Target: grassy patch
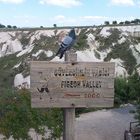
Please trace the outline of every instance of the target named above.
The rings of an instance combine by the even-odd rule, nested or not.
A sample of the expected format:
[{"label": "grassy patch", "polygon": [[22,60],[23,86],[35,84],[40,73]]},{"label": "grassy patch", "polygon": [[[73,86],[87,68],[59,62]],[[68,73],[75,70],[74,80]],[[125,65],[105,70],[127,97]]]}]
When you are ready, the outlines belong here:
[{"label": "grassy patch", "polygon": [[34,50],[33,48],[32,53],[36,53],[38,50],[42,49],[47,51],[48,50],[52,50],[50,51],[56,52],[58,47],[58,45],[57,41],[58,37],[57,36],[49,37],[48,37],[41,35],[39,40],[34,40],[33,45],[34,43]]},{"label": "grassy patch", "polygon": [[82,29],[80,33],[77,37],[76,42],[74,46],[75,49],[78,50],[83,50],[90,47],[88,46],[87,41],[87,37],[86,33],[87,29]]},{"label": "grassy patch", "polygon": [[121,44],[116,44],[112,49],[112,50],[107,56],[105,59],[105,61],[109,61],[111,58],[115,59],[119,58],[124,61],[124,65],[129,74],[133,74],[132,73],[136,65],[136,60],[134,56],[133,55],[132,51],[129,47],[130,44],[127,42],[125,42]]},{"label": "grassy patch", "polygon": [[0,70],[0,90],[3,88],[11,87],[13,85],[14,77],[16,73],[17,72],[13,69],[12,69],[14,65],[15,65],[19,62],[19,58],[17,58],[15,54],[11,54],[13,55],[10,55],[3,57],[0,58],[0,67],[1,65]]},{"label": "grassy patch", "polygon": [[28,35],[24,33],[24,35],[22,32],[21,38],[19,40],[23,46],[23,48],[29,44],[30,40],[30,38],[26,36]]},{"label": "grassy patch", "polygon": [[118,41],[120,38],[120,36],[121,32],[117,29],[111,29],[107,31],[111,33],[110,34],[108,37],[100,36],[101,35],[96,36],[96,41],[100,42],[99,43],[99,47],[98,50],[101,51],[103,51],[112,47],[112,43],[118,43]]}]

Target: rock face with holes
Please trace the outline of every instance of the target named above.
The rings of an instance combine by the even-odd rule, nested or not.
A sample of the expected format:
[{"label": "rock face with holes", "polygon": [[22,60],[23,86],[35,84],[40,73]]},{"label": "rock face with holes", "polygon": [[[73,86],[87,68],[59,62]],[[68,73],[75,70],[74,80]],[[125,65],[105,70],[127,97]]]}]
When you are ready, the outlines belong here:
[{"label": "rock face with holes", "polygon": [[[59,57],[54,57],[57,51],[61,42],[66,34],[71,30],[69,29],[28,29],[22,30],[17,30],[8,31],[1,30],[0,33],[0,78],[1,76],[0,82],[4,85],[13,86],[20,88],[30,88],[30,82],[29,63],[31,60],[50,61],[64,61],[64,59],[59,60]],[[74,47],[72,48],[77,54],[77,61],[94,62],[101,62],[106,61],[111,62],[115,62],[116,72],[116,76],[127,76],[133,73],[135,67],[139,73],[140,65],[140,42],[139,37],[133,36],[135,30],[135,33],[140,31],[140,25],[136,26],[109,26],[101,27],[79,28],[75,28],[77,38]]]}]

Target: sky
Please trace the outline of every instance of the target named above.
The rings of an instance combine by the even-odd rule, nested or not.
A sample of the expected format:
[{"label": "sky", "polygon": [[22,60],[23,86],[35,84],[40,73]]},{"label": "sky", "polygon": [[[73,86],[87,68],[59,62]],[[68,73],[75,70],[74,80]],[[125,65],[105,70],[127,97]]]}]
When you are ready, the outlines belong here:
[{"label": "sky", "polygon": [[133,20],[137,18],[140,19],[140,0],[0,0],[0,24],[9,25],[20,27],[41,27],[39,26],[47,27],[51,27],[55,24],[58,26],[88,26],[104,24],[105,21],[109,21],[110,23],[115,20],[119,22],[129,20],[129,21]]}]

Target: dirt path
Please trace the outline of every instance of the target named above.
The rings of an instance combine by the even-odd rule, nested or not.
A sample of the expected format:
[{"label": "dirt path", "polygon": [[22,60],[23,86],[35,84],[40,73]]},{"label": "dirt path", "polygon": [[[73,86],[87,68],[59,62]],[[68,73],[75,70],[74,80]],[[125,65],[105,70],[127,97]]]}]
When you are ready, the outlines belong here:
[{"label": "dirt path", "polygon": [[127,105],[127,106],[116,109],[105,110],[101,110],[94,112],[83,114],[78,118],[76,120],[76,140],[123,140],[123,134],[125,130],[129,128],[129,122],[134,120],[133,115],[134,114],[130,114],[129,111],[134,109],[135,108],[131,105]]}]

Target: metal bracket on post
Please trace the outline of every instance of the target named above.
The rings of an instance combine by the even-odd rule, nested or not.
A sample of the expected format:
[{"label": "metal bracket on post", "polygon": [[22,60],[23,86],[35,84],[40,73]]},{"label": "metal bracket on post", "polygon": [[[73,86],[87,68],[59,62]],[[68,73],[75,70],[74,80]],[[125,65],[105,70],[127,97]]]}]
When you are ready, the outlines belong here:
[{"label": "metal bracket on post", "polygon": [[[64,108],[63,111],[63,140],[75,140],[75,109],[74,107],[72,108]],[[76,63],[77,59],[77,54],[75,52],[71,51],[67,51],[65,54],[65,61],[68,62],[72,62],[72,64]]]}]

